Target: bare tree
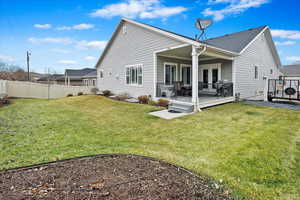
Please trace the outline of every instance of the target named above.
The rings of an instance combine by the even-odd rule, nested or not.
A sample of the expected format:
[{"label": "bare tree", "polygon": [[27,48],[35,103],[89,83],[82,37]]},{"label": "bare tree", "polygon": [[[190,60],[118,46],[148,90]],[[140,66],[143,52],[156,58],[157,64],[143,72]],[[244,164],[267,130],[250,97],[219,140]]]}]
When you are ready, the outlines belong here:
[{"label": "bare tree", "polygon": [[7,80],[15,80],[24,81],[26,78],[26,74],[24,70],[24,69],[17,65],[13,65],[2,62],[0,62],[0,79]]}]

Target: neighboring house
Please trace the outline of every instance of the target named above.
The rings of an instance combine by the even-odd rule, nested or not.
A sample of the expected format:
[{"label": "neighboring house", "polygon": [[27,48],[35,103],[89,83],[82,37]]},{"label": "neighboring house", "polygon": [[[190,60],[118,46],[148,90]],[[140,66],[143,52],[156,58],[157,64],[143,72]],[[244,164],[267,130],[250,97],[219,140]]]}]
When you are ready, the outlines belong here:
[{"label": "neighboring house", "polygon": [[37,80],[36,82],[48,84],[57,84],[61,85],[65,84],[65,78],[64,74],[54,74],[52,75],[46,75],[38,79]]},{"label": "neighboring house", "polygon": [[66,69],[65,72],[65,83],[66,85],[81,86],[83,85],[88,86],[96,86],[96,82],[97,74],[96,69],[90,68],[85,68],[83,69],[76,70],[74,69]]},{"label": "neighboring house", "polygon": [[135,97],[142,95],[150,95],[154,98],[167,98],[172,100],[174,107],[182,108],[185,105],[193,106],[194,110],[204,107],[223,103],[235,100],[235,96],[242,98],[249,98],[262,95],[265,84],[265,78],[277,78],[280,74],[279,70],[281,63],[275,46],[269,28],[265,26],[202,41],[200,41],[152,26],[132,20],[123,18],[120,22],[103,52],[96,65],[98,77],[97,85],[100,90],[111,90],[114,94],[118,94],[126,92]]},{"label": "neighboring house", "polygon": [[282,71],[283,76],[288,77],[294,77],[300,79],[300,63],[298,64],[286,65],[281,68],[281,73]]}]

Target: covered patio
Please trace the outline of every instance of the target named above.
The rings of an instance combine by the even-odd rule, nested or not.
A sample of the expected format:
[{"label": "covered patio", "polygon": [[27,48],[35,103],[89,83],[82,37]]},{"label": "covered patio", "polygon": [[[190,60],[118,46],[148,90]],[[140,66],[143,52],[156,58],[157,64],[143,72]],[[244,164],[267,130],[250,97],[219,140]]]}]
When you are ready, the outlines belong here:
[{"label": "covered patio", "polygon": [[178,104],[180,103],[192,105],[194,111],[198,110],[206,105],[210,106],[234,101],[234,80],[233,57],[232,53],[221,50],[212,49],[208,46],[181,45],[176,47],[165,49],[155,52],[154,56],[155,62],[155,90],[156,98],[166,98]]}]

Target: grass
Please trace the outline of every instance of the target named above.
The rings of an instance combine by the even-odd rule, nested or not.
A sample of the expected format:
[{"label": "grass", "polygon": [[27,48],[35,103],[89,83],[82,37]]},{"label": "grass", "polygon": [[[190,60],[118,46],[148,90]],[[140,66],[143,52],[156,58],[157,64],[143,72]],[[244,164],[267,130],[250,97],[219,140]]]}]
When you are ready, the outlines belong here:
[{"label": "grass", "polygon": [[15,100],[14,104],[0,109],[0,169],[10,168],[87,155],[107,153],[129,153],[149,156],[161,159],[187,168],[199,174],[211,177],[217,180],[223,178],[226,187],[231,189],[233,195],[239,199],[300,199],[300,112],[283,109],[261,107],[236,103],[210,108],[199,113],[172,120],[163,120],[147,114],[148,112],[158,109],[157,107],[120,102],[97,96],[81,96],[52,100],[43,100],[23,99]]}]

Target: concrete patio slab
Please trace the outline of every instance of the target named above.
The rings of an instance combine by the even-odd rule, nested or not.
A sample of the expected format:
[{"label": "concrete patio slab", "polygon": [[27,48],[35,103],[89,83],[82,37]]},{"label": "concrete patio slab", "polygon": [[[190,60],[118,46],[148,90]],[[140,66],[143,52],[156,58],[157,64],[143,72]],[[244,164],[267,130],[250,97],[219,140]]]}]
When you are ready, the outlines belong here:
[{"label": "concrete patio slab", "polygon": [[188,115],[193,114],[191,113],[172,113],[167,111],[169,110],[160,110],[162,111],[157,111],[149,113],[151,115],[165,119],[172,119]]}]

